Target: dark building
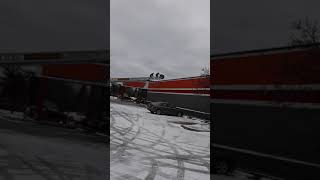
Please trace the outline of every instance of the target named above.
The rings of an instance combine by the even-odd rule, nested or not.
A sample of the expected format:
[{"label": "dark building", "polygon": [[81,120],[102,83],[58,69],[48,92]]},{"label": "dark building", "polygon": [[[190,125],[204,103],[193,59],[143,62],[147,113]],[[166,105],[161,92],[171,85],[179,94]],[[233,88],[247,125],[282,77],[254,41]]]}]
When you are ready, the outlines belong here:
[{"label": "dark building", "polygon": [[213,159],[221,157],[235,163],[242,169],[268,175],[289,179],[318,179],[320,167],[319,143],[320,133],[319,129],[320,107],[320,48],[316,46],[302,46],[300,47],[289,47],[252,51],[215,55],[211,57],[211,97],[211,121],[214,125],[211,130],[212,134],[211,138]]}]

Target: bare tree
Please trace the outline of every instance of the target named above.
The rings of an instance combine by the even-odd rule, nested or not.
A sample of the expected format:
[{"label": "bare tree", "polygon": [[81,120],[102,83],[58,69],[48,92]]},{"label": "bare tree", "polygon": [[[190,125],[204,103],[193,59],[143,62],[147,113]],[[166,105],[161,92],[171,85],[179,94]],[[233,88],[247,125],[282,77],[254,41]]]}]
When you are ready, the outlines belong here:
[{"label": "bare tree", "polygon": [[201,69],[202,73],[201,72],[201,76],[209,76],[210,75],[210,71],[208,67],[205,66],[205,67]]},{"label": "bare tree", "polygon": [[24,103],[26,102],[27,86],[27,72],[23,71],[21,67],[20,66],[12,65],[5,65],[3,66],[3,70],[2,72],[4,76],[0,77],[3,84],[3,89],[2,96],[8,98],[11,108],[11,113],[12,113],[17,109]]},{"label": "bare tree", "polygon": [[307,17],[304,18],[306,19],[301,19],[297,20],[292,23],[292,28],[294,32],[291,35],[290,41],[289,45],[293,46],[302,45],[312,44],[319,43],[320,34],[319,30],[319,25],[317,20],[312,20]]}]

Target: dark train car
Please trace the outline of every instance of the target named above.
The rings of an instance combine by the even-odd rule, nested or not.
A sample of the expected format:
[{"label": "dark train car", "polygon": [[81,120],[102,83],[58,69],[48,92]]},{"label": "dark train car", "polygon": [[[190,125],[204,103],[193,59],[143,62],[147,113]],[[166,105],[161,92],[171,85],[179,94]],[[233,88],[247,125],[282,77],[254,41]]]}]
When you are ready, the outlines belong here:
[{"label": "dark train car", "polygon": [[141,92],[143,92],[148,101],[156,102],[155,101],[167,102],[172,104],[180,108],[187,114],[205,119],[209,119],[210,113],[210,100],[209,96],[210,91],[209,86],[209,76],[198,76],[196,77],[191,77],[185,78],[164,80],[154,81],[150,81],[142,82],[144,81],[136,82],[125,82],[126,86],[134,87],[138,87],[145,90]]},{"label": "dark train car", "polygon": [[[42,108],[45,102],[53,102],[65,113],[81,115],[86,118],[80,122],[82,122],[84,128],[93,128],[102,132],[107,132],[107,126],[108,122],[107,119],[109,112],[109,99],[108,97],[110,93],[109,80],[109,66],[108,51],[94,51],[90,52],[63,52],[61,59],[62,63],[46,63],[41,66],[41,74],[37,74],[34,79],[37,79],[34,84],[33,89],[36,93],[30,101],[31,105],[35,103],[39,113],[42,117]],[[75,116],[72,118],[79,118]]]},{"label": "dark train car", "polygon": [[211,93],[211,111],[212,133],[211,138],[212,142],[211,149],[212,158],[220,161],[219,165],[227,163],[248,171],[288,179],[320,179],[320,120],[320,49],[316,46],[304,46],[300,47],[281,48],[217,55],[211,56]]}]

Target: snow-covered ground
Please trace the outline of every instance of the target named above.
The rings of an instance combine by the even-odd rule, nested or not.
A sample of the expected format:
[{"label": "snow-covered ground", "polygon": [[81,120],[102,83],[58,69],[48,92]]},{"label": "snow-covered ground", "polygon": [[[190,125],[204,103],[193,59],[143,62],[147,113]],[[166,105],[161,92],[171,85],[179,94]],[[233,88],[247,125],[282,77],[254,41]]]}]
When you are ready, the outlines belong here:
[{"label": "snow-covered ground", "polygon": [[[210,174],[210,137],[209,126],[203,120],[197,119],[193,119],[162,115],[151,114],[146,108],[133,105],[129,103],[118,101],[112,101],[116,99],[110,99],[110,156],[110,180],[167,180],[207,180],[211,179],[220,180],[247,180],[252,179],[252,175],[236,170],[231,176],[216,175]],[[192,131],[194,130],[199,130],[202,132]],[[181,126],[189,127],[187,129]]]},{"label": "snow-covered ground", "polygon": [[35,123],[21,120],[23,116],[21,112],[10,113],[10,111],[0,110],[0,180],[62,180],[66,179],[79,180],[87,179],[100,180],[104,180],[108,179],[108,174],[106,170],[106,162],[107,156],[106,151],[108,151],[106,142],[104,137],[80,133],[78,130],[55,127],[55,126],[42,125]]},{"label": "snow-covered ground", "polygon": [[178,122],[191,121],[189,119],[177,117],[151,114],[146,108],[134,106],[119,104],[111,102],[110,106],[111,122],[110,135],[111,133],[110,152],[110,175],[111,179],[130,179],[134,180],[143,179],[150,180],[154,179],[159,180],[169,179],[186,180],[210,180],[210,132],[197,132],[184,129]]}]

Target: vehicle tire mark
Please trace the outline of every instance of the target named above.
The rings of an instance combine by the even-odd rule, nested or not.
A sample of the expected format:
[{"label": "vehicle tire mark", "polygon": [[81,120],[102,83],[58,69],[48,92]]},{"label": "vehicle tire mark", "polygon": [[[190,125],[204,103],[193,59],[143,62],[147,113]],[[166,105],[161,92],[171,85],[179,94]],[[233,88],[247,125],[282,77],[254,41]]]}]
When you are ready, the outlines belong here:
[{"label": "vehicle tire mark", "polygon": [[165,127],[165,125],[163,125],[162,128],[161,136],[154,142],[148,146],[151,148],[152,148],[157,145],[161,143],[163,140],[166,132]]},{"label": "vehicle tire mark", "polygon": [[[132,130],[134,126],[134,125],[133,121],[123,116],[121,113],[117,112],[118,116],[119,115],[126,120],[129,121],[131,125],[129,125],[131,126],[127,128],[125,132],[122,132],[123,129],[120,130],[113,125],[112,127],[111,125],[111,129],[118,133],[122,136],[124,136],[131,131],[132,131]],[[114,118],[114,116],[111,117]]]},{"label": "vehicle tire mark", "polygon": [[204,167],[206,167],[209,171],[210,173],[210,162],[207,161],[200,157],[196,157],[196,155],[189,150],[184,149],[185,152],[189,153],[189,159],[197,159],[202,163]]},{"label": "vehicle tire mark", "polygon": [[[116,150],[116,152],[111,155],[111,161],[114,162],[116,160],[121,158],[121,154],[122,156],[123,154],[128,147],[127,148],[128,144],[128,141],[124,141]],[[140,127],[138,127],[138,129],[135,135],[130,139],[129,140],[129,141],[133,141],[140,133]]]},{"label": "vehicle tire mark", "polygon": [[63,180],[67,180],[66,179],[63,172],[62,172],[52,164],[49,162],[37,156],[36,155],[36,159],[41,163],[47,167],[55,174],[59,177],[59,179]]},{"label": "vehicle tire mark", "polygon": [[[157,157],[152,158],[151,155],[155,156],[163,156],[163,153],[172,156],[167,158],[175,160],[177,162],[175,166],[164,165],[170,167],[177,169],[176,177],[172,179],[183,180],[185,175],[185,167],[184,163],[190,162],[196,165],[208,167],[209,163],[204,159],[198,159],[197,153],[193,153],[193,151],[187,151],[175,143],[175,140],[182,136],[181,132],[175,135],[173,140],[168,140],[164,137],[166,133],[166,125],[167,123],[170,129],[171,124],[166,121],[163,121],[163,119],[157,118],[156,119],[152,116],[151,120],[156,122],[155,126],[156,125],[162,125],[162,130],[156,133],[144,126],[145,120],[147,124],[151,124],[146,121],[150,115],[149,113],[146,117],[142,116],[128,108],[129,109],[121,109],[117,114],[128,121],[136,124],[136,125],[140,124],[139,129],[142,132],[139,137],[135,136],[133,138],[139,140],[147,142],[142,144],[137,143],[137,141],[133,142],[132,139],[127,136],[122,138],[118,138],[116,134],[111,135],[113,138],[118,139],[123,142],[120,146],[123,149],[119,149],[119,151],[126,151],[126,149],[134,149],[140,151],[144,153],[150,154],[149,156],[147,154],[146,158],[150,157],[149,160],[152,159],[152,165],[150,169],[149,173],[146,177],[147,180],[155,178],[159,171],[158,167],[163,165],[160,163],[156,160]],[[168,149],[158,148],[153,148],[159,144],[169,147]],[[126,134],[130,137],[133,131]],[[116,128],[115,131],[121,131],[121,129]],[[157,162],[157,166],[154,165],[153,162]],[[126,112],[122,112],[122,110],[127,110]],[[182,153],[184,154],[180,154],[180,148]],[[157,174],[153,175],[154,171]],[[206,173],[208,171],[202,171]],[[116,154],[117,156],[120,154]],[[157,168],[157,170],[154,169]]]},{"label": "vehicle tire mark", "polygon": [[[173,144],[168,141],[164,139],[160,141],[169,145],[168,146],[168,147],[173,150],[174,154],[175,154],[175,158],[174,158],[177,162],[178,166],[177,171],[177,180],[183,180],[184,178],[184,172],[185,174],[184,168],[184,164],[182,159],[178,157],[180,156],[180,155],[177,149]],[[144,130],[151,132],[149,133],[153,133],[146,129]]]},{"label": "vehicle tire mark", "polygon": [[151,168],[146,178],[144,179],[147,180],[154,180],[155,177],[157,173],[158,168],[158,164],[156,160],[152,159],[151,162]]},{"label": "vehicle tire mark", "polygon": [[45,173],[40,169],[36,167],[31,163],[30,163],[22,158],[17,156],[18,159],[22,162],[30,169],[37,174],[43,177],[44,179],[49,180],[54,180],[54,178],[53,178],[47,174]]}]

